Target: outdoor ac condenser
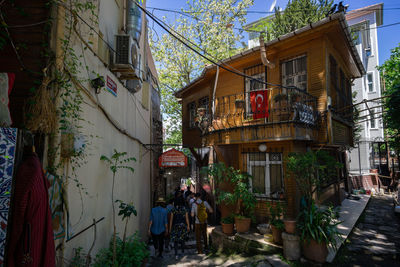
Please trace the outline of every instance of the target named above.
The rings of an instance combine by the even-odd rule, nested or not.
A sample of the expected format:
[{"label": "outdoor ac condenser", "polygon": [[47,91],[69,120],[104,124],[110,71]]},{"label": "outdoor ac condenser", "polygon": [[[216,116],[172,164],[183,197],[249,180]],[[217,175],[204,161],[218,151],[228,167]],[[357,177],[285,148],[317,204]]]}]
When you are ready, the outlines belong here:
[{"label": "outdoor ac condenser", "polygon": [[130,35],[123,34],[121,35],[116,35],[116,46],[113,65],[112,67],[112,71],[121,73],[120,79],[125,80],[133,80],[137,79],[141,80],[140,59],[140,53],[138,45],[132,38]]}]

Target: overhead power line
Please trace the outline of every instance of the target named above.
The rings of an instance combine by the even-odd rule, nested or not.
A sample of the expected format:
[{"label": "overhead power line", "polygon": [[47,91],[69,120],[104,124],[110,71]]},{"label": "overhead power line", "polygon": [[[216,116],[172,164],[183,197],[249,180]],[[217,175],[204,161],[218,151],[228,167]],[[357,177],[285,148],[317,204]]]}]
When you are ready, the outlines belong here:
[{"label": "overhead power line", "polygon": [[[186,11],[182,11],[171,9],[160,8],[152,7],[147,7],[147,9],[159,10],[160,11],[175,13],[191,18],[195,20],[199,20],[198,18],[190,14],[199,14],[206,13],[201,11],[197,12]],[[368,30],[377,29],[393,26],[398,25],[400,24],[400,22],[396,22],[390,24],[382,25],[375,27],[370,27],[363,29],[358,30],[360,31],[364,31]],[[241,31],[252,32],[262,33],[265,31],[260,31],[254,30],[235,27],[232,27],[233,29]],[[246,11],[242,13],[272,13],[274,14],[276,12],[272,12],[252,11]],[[400,6],[399,8],[392,8],[389,10],[400,10]],[[214,14],[223,14],[222,12],[218,12]],[[381,9],[368,9],[371,10],[383,10]],[[298,10],[299,12],[303,12],[303,10]],[[284,10],[283,10],[279,12],[284,12]],[[385,10],[387,9],[382,9]]]},{"label": "overhead power line", "polygon": [[289,88],[284,86],[277,84],[270,83],[257,79],[239,71],[230,69],[230,68],[234,68],[228,65],[228,67],[223,64],[218,63],[216,59],[211,59],[198,51],[187,43],[174,34],[170,29],[161,22],[160,23],[161,20],[152,14],[150,12],[134,1],[135,5],[139,7],[144,13],[154,21],[163,29],[177,40],[180,42],[189,49],[191,50],[206,60],[219,67],[232,73],[261,83],[266,85],[283,87],[284,88]]}]

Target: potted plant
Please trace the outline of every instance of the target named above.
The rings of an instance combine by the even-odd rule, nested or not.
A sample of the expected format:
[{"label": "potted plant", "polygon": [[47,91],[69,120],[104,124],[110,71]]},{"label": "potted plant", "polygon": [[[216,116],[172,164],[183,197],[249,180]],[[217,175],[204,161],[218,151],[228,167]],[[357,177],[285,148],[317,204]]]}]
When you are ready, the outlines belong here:
[{"label": "potted plant", "polygon": [[338,219],[337,221],[338,215],[331,206],[325,209],[320,208],[314,202],[308,207],[304,206],[299,214],[297,228],[299,229],[300,237],[303,247],[303,253],[306,258],[320,263],[324,263],[328,254],[328,246],[332,246],[336,250],[336,239],[341,237],[337,229],[337,225],[341,223]]},{"label": "potted plant", "polygon": [[221,219],[222,231],[222,232],[228,235],[232,235],[233,234],[234,224],[233,226],[234,220],[233,216],[228,216]]},{"label": "potted plant", "polygon": [[288,120],[290,115],[288,109],[288,102],[289,98],[287,94],[281,93],[280,94],[276,94],[273,98],[275,103],[273,111],[274,111],[274,121],[283,121]]},{"label": "potted plant", "polygon": [[316,152],[298,153],[291,153],[287,159],[287,168],[291,178],[294,178],[299,189],[302,195],[302,207],[297,219],[297,229],[300,235],[300,239],[303,243],[303,253],[306,258],[319,262],[325,262],[328,251],[326,246],[330,245],[336,249],[336,238],[340,238],[339,234],[337,230],[337,226],[340,222],[337,221],[338,214],[332,208],[322,209],[317,206],[313,199],[314,193],[319,191],[326,183],[337,177],[337,169],[342,166],[331,156],[325,151],[321,150]]},{"label": "potted plant", "polygon": [[285,232],[291,234],[295,234],[296,230],[296,220],[292,218],[288,217],[283,220],[284,224]]},{"label": "potted plant", "polygon": [[278,244],[282,244],[282,232],[284,228],[284,224],[282,219],[283,213],[283,207],[281,203],[279,202],[275,202],[273,203],[267,203],[269,209],[270,221],[272,237],[273,237],[273,242]]},{"label": "potted plant", "polygon": [[[218,186],[216,190],[217,200],[217,204],[235,205],[235,219],[236,231],[239,233],[248,232],[253,214],[255,205],[257,201],[255,195],[251,192],[249,184],[251,176],[231,167],[226,167],[224,163],[211,164],[207,169],[208,174],[216,180]],[[224,183],[229,183],[232,190],[222,190],[220,185]]]}]

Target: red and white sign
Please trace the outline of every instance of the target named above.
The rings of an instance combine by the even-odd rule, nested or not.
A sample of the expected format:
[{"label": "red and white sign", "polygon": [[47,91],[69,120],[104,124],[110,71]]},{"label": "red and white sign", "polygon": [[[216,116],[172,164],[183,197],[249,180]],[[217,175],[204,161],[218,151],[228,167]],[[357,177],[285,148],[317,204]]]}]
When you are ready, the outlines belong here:
[{"label": "red and white sign", "polygon": [[117,84],[108,76],[107,75],[106,86],[107,90],[115,96],[117,96]]},{"label": "red and white sign", "polygon": [[263,118],[267,118],[269,116],[268,109],[268,91],[266,90],[261,90],[259,91],[254,91],[250,92],[250,98],[251,108],[253,115],[253,119]]},{"label": "red and white sign", "polygon": [[163,153],[159,158],[159,167],[186,167],[187,165],[187,158],[184,154],[183,152],[177,151],[176,149],[172,149]]}]

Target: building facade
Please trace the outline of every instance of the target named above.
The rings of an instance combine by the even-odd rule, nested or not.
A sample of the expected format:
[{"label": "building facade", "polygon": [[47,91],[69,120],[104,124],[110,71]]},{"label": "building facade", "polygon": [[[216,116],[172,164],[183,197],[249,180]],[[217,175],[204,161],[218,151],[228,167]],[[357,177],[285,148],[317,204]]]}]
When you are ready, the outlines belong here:
[{"label": "building facade", "polygon": [[[2,3],[2,13],[8,25],[29,25],[25,27],[10,27],[10,38],[0,49],[0,57],[3,61],[0,72],[15,73],[15,84],[10,96],[11,127],[22,133],[28,130],[34,133],[35,147],[51,185],[49,190],[58,265],[74,256],[74,248],[82,247],[86,253],[90,250],[92,258],[102,248],[108,247],[113,231],[112,204],[118,213],[118,205],[110,199],[114,188],[114,199],[134,204],[139,216],[130,218],[127,230],[128,236],[138,231],[145,239],[155,188],[159,183],[158,158],[162,151],[162,122],[160,110],[160,95],[158,89],[158,77],[148,43],[146,18],[136,3],[146,7],[146,1],[115,0],[71,1],[66,5],[62,2],[32,1],[19,0]],[[137,160],[127,163],[135,172],[121,167],[116,174],[114,187],[110,165],[100,159],[102,155],[110,158],[115,151],[126,152],[127,157],[133,157]],[[116,227],[121,236],[124,232],[125,221],[116,215]],[[13,45],[24,42],[26,49],[13,49]],[[38,101],[37,95],[48,97],[45,101]],[[18,9],[23,9],[28,16],[24,16]],[[22,154],[23,146],[20,141],[19,150]],[[11,211],[14,204],[11,199]],[[160,145],[152,147],[155,142]],[[48,114],[44,110],[52,110]],[[94,228],[93,220],[97,222]]]},{"label": "building facade", "polygon": [[378,44],[377,27],[383,24],[383,3],[381,3],[350,11],[346,15],[346,19],[352,31],[356,48],[366,71],[365,76],[354,80],[352,90],[355,95],[354,103],[359,103],[365,100],[368,102],[357,106],[360,111],[360,121],[359,125],[361,129],[359,140],[351,151],[350,158],[350,172],[357,174],[365,174],[369,173],[371,169],[379,168],[379,165],[387,165],[387,160],[384,152],[379,153],[379,145],[384,143],[384,132],[382,116],[382,102],[380,99],[382,86],[379,72],[377,68],[379,64],[379,55]]},{"label": "building facade", "polygon": [[[288,176],[284,162],[289,153],[323,149],[327,151],[340,162],[345,163],[345,147],[352,145],[352,117],[342,110],[351,103],[351,80],[364,74],[364,69],[350,37],[349,29],[343,14],[335,14],[327,18],[266,43],[266,56],[271,64],[267,66],[262,63],[263,54],[259,46],[254,47],[221,62],[235,69],[234,73],[214,65],[207,66],[200,77],[176,93],[176,96],[182,100],[183,128],[183,145],[190,147],[208,147],[212,162],[223,162],[227,165],[248,173],[253,176],[251,187],[258,197],[257,216],[260,221],[266,220],[265,201],[286,199],[289,216],[297,214],[299,195],[295,181]],[[336,178],[325,185],[323,190],[318,193],[317,200],[321,203],[327,202],[339,204],[341,200],[341,190],[346,188],[346,169],[342,168]]]}]

